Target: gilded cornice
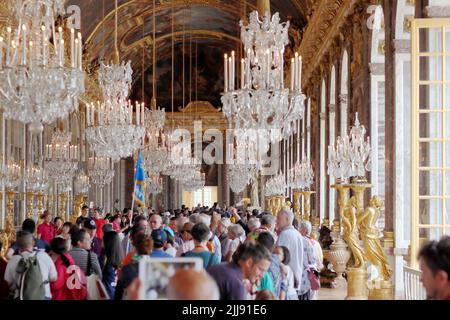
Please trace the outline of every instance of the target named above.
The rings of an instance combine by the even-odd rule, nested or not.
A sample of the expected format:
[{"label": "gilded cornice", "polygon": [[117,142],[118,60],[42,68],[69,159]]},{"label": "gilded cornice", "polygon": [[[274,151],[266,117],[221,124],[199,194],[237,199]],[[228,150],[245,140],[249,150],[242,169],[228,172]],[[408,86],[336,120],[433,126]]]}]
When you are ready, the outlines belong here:
[{"label": "gilded cornice", "polygon": [[303,40],[300,46],[300,52],[303,58],[304,66],[302,82],[303,86],[312,80],[314,76],[314,71],[317,67],[331,46],[338,44],[334,40],[339,34],[342,26],[345,24],[347,15],[350,13],[352,8],[357,2],[356,0],[320,0],[318,1],[312,16],[309,20],[308,26],[304,34]]}]

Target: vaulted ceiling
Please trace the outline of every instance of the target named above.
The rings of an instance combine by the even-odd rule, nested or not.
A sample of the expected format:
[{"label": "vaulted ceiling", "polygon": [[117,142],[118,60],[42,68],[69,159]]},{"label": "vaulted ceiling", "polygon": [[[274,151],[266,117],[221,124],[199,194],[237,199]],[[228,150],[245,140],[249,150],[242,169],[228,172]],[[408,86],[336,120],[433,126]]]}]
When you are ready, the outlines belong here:
[{"label": "vaulted ceiling", "polygon": [[[152,0],[118,0],[118,39],[120,56],[123,61],[131,60],[134,73],[134,98],[142,98],[142,93],[147,102],[152,95],[152,75],[153,17],[155,17],[156,33],[157,81],[158,104],[164,107],[170,107],[172,91],[172,40],[174,49],[174,57],[173,62],[175,71],[173,84],[176,108],[193,100],[207,100],[219,107],[223,68],[222,63],[223,54],[232,50],[239,52],[241,46],[239,20],[246,18],[250,12],[256,9],[256,0],[245,1],[239,0],[157,0],[154,8]],[[89,68],[96,71],[100,60],[111,60],[114,47],[115,12],[113,0],[67,0],[68,4],[78,5],[81,10],[81,27],[85,42],[90,64]],[[291,49],[299,46],[302,31],[311,15],[316,0],[279,0],[270,2],[272,13],[279,12],[282,21],[290,20]]]}]

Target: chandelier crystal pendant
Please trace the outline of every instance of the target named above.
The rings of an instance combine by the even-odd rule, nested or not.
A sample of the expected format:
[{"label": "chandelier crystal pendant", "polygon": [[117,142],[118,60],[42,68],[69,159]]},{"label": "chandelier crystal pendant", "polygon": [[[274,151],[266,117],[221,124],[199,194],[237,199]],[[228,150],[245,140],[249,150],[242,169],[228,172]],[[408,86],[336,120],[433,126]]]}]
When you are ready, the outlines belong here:
[{"label": "chandelier crystal pendant", "polygon": [[366,171],[370,171],[371,161],[371,152],[370,137],[365,138],[366,132],[366,128],[360,124],[358,117],[358,112],[355,115],[355,124],[351,127],[350,134],[345,136],[344,138],[338,137],[336,141],[336,145],[332,144],[328,147],[328,174],[338,179],[343,183],[348,181],[351,177],[359,177],[364,178]]},{"label": "chandelier crystal pendant", "polygon": [[195,170],[193,176],[193,177],[182,182],[183,186],[186,191],[193,192],[204,188],[205,184],[205,173],[201,172],[201,170]]},{"label": "chandelier crystal pendant", "polygon": [[146,172],[146,179],[145,183],[147,192],[152,195],[156,195],[162,192],[163,188],[163,182],[162,178],[159,174],[151,173]]},{"label": "chandelier crystal pendant", "polygon": [[304,159],[297,162],[294,167],[289,170],[288,175],[288,186],[295,190],[309,190],[312,185],[314,177],[314,172],[311,164],[310,159]]},{"label": "chandelier crystal pendant", "polygon": [[284,84],[284,48],[289,42],[288,36],[289,22],[281,23],[278,12],[271,17],[267,10],[262,21],[259,19],[257,10],[250,14],[250,22],[247,26],[240,20],[241,32],[241,39],[244,45],[244,56],[240,63],[240,85],[236,84],[236,80],[239,80],[236,71],[236,56],[234,50],[229,57],[226,53],[224,59],[224,92],[221,99],[223,106],[222,110],[234,128],[244,128],[258,131],[260,147],[267,150],[270,142],[274,143],[293,134],[296,130],[295,122],[303,117],[305,96],[301,92],[301,79],[302,61],[297,52],[291,62],[291,77],[290,88],[286,88]]},{"label": "chandelier crystal pendant", "polygon": [[146,118],[146,132],[144,141],[144,145],[141,151],[144,166],[148,172],[158,174],[166,170],[169,164],[168,161],[169,156],[168,135],[163,130],[165,123],[165,111],[160,109],[155,110],[146,110],[147,115]]},{"label": "chandelier crystal pendant", "polygon": [[36,165],[32,165],[27,167],[24,173],[24,177],[23,179],[27,189],[30,191],[37,192],[41,192],[45,191],[48,187],[49,185],[48,180],[48,176],[45,170]]},{"label": "chandelier crystal pendant", "polygon": [[255,140],[249,139],[244,135],[240,135],[238,129],[235,136],[236,148],[233,143],[229,143],[228,153],[231,154],[231,159],[233,163],[228,166],[228,171],[227,180],[233,193],[238,193],[243,191],[247,185],[251,183],[256,178],[258,173],[261,168],[261,163],[257,157],[257,148]]},{"label": "chandelier crystal pendant", "polygon": [[44,167],[48,173],[48,177],[59,184],[72,185],[72,180],[78,167],[78,160],[79,156],[78,151],[78,146],[71,144],[71,133],[58,130],[52,134],[51,144],[47,144],[45,147],[44,158]]},{"label": "chandelier crystal pendant", "polygon": [[88,174],[92,182],[96,185],[102,188],[107,184],[111,183],[114,176],[113,162],[111,158],[98,156],[93,156],[88,159]]},{"label": "chandelier crystal pendant", "polygon": [[14,189],[19,186],[22,180],[22,171],[21,166],[16,163],[13,161],[9,161],[4,164],[1,160],[0,165],[0,188],[4,188],[8,190]]},{"label": "chandelier crystal pendant", "polygon": [[90,185],[89,176],[88,176],[83,172],[85,171],[80,171],[76,177],[75,176],[74,185],[74,190],[76,194],[87,194],[89,191]]},{"label": "chandelier crystal pendant", "polygon": [[268,197],[275,196],[284,195],[287,187],[284,173],[280,172],[279,174],[269,179],[266,183],[265,195]]},{"label": "chandelier crystal pendant", "polygon": [[57,118],[64,118],[70,113],[78,109],[78,98],[85,90],[82,63],[82,40],[81,33],[75,34],[75,30],[71,29],[69,39],[65,40],[62,27],[55,28],[55,17],[64,14],[64,0],[15,0],[13,4],[13,12],[15,16],[16,24],[14,28],[7,26],[6,33],[0,39],[0,100],[6,119],[13,119],[26,124],[33,123],[42,131],[42,124],[54,122]]}]

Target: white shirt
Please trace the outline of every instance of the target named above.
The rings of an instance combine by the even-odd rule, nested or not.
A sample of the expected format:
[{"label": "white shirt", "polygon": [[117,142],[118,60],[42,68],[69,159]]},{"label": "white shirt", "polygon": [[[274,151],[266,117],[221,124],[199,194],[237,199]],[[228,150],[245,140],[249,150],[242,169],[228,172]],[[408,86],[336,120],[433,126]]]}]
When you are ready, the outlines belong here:
[{"label": "white shirt", "polygon": [[[40,252],[36,253],[36,251],[32,252],[27,251],[20,254],[22,255],[16,255],[12,256],[7,265],[5,272],[4,278],[7,283],[11,286],[15,293],[14,294],[16,299],[19,295],[18,285],[19,281],[19,275],[16,274],[16,271],[18,264],[22,258],[22,257],[27,258],[34,254],[38,254],[37,258],[42,275],[43,281],[55,281],[57,278],[57,272],[54,263],[48,254],[44,252]],[[49,283],[45,283],[45,297],[50,298],[52,297]]]},{"label": "white shirt", "polygon": [[183,244],[178,247],[176,254],[177,257],[181,256],[182,254],[188,252],[188,251],[192,251],[195,247],[194,241],[193,240],[189,240],[182,243]]},{"label": "white shirt", "polygon": [[283,229],[279,235],[276,245],[279,246],[285,246],[289,250],[291,258],[289,265],[297,279],[299,283],[297,289],[299,289],[301,283],[303,268],[303,238],[299,232],[292,226],[288,226]]},{"label": "white shirt", "polygon": [[174,247],[170,247],[166,249],[165,252],[173,257],[177,256],[176,255],[177,251]]}]

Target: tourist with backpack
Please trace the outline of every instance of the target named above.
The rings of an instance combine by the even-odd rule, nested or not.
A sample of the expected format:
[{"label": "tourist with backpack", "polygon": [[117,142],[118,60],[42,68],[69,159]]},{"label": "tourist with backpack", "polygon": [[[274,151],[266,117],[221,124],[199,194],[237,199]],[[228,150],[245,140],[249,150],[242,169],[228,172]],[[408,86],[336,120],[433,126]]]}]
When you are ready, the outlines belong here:
[{"label": "tourist with backpack", "polygon": [[47,253],[33,250],[34,246],[34,242],[33,235],[25,230],[18,232],[16,244],[20,252],[16,255],[12,256],[7,265],[5,272],[5,280],[14,292],[14,299],[21,300],[51,300],[52,296],[50,286],[50,282],[57,281],[57,272],[54,263]]},{"label": "tourist with backpack", "polygon": [[51,257],[55,265],[58,276],[57,280],[51,283],[52,300],[86,300],[87,294],[87,283],[86,278],[82,270],[77,266],[75,264],[72,257],[66,253],[66,240],[60,237],[56,237],[51,242]]}]

